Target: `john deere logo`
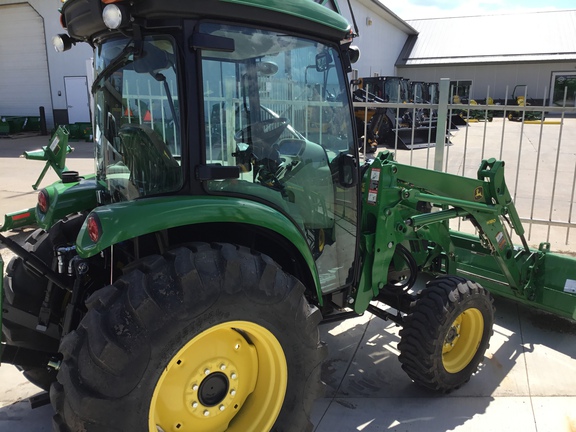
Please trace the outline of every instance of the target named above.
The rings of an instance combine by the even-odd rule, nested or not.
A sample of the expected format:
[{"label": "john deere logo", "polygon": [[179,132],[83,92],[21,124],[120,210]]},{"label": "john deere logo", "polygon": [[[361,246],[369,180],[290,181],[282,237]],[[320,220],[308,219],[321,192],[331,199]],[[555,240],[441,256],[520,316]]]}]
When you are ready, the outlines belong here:
[{"label": "john deere logo", "polygon": [[483,188],[484,187],[480,186],[474,189],[474,199],[475,201],[479,201],[483,199]]}]

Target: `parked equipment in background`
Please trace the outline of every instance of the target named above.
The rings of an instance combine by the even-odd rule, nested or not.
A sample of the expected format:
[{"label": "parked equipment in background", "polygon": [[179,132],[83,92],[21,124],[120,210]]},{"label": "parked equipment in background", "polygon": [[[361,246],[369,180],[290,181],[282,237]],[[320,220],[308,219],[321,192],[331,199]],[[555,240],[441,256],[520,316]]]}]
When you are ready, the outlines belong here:
[{"label": "parked equipment in background", "polygon": [[32,188],[36,190],[47,172],[51,167],[62,180],[63,176],[63,173],[70,172],[66,167],[65,162],[67,154],[72,152],[73,148],[68,145],[69,131],[64,127],[60,126],[54,133],[51,138],[48,146],[43,147],[42,149],[31,151],[25,151],[23,154],[26,159],[45,161],[46,163],[44,168]]},{"label": "parked equipment in background", "polygon": [[[438,94],[437,96],[438,89],[437,84],[419,81],[410,81],[410,101],[419,104],[438,104]],[[437,127],[437,110],[435,109],[420,108],[421,126],[428,126]]]},{"label": "parked equipment in background", "polygon": [[[543,113],[536,111],[521,111],[513,110],[507,112],[507,116],[508,120],[513,121],[538,121],[543,119]],[[523,107],[533,105],[533,101],[527,97],[527,85],[516,85],[513,90],[512,95],[512,102],[518,106]]]},{"label": "parked equipment in background", "polygon": [[425,109],[421,108],[410,108],[410,85],[409,80],[399,77],[385,77],[381,76],[360,78],[352,82],[354,87],[353,94],[355,102],[370,102],[407,104],[403,108],[380,107],[368,108],[368,116],[364,108],[355,108],[356,123],[362,141],[365,126],[367,131],[367,140],[372,150],[377,145],[383,145],[390,148],[413,149],[428,147],[435,144],[436,136],[436,127],[430,121]]}]

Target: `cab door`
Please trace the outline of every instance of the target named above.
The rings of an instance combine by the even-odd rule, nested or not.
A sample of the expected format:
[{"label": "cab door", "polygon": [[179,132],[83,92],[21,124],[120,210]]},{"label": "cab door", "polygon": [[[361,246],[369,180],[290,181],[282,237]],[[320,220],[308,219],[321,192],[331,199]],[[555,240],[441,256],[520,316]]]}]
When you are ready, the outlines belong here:
[{"label": "cab door", "polygon": [[227,50],[202,49],[202,75],[206,141],[205,160],[206,165],[235,166],[240,168],[240,178],[234,181],[212,180],[206,183],[209,192],[243,194],[250,195],[269,202],[297,224],[306,240],[315,259],[323,294],[352,283],[354,264],[357,252],[358,202],[355,134],[352,125],[352,112],[347,85],[347,79],[340,62],[338,47],[316,41],[267,30],[207,23],[200,26],[200,31],[216,40],[226,39]]}]

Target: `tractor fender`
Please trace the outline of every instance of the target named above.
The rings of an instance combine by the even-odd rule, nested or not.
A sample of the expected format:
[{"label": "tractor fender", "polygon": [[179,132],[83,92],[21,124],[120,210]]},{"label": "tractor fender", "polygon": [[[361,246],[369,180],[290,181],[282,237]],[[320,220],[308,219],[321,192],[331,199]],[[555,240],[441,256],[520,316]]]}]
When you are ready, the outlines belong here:
[{"label": "tractor fender", "polygon": [[37,205],[35,209],[35,221],[39,227],[47,230],[61,219],[74,213],[87,211],[97,206],[96,192],[104,187],[92,174],[87,176],[78,177],[77,181],[58,181],[42,189],[40,192],[46,194],[49,205],[46,213],[43,213]]},{"label": "tractor fender", "polygon": [[[81,258],[89,258],[115,244],[147,234],[166,229],[189,225],[208,223],[240,223],[257,226],[275,232],[293,244],[310,270],[319,299],[322,298],[320,281],[313,255],[302,233],[294,222],[278,211],[262,203],[230,197],[205,196],[201,197],[181,196],[171,196],[169,197],[156,197],[98,207],[89,214],[79,232],[76,243],[76,251]],[[95,243],[90,237],[87,225],[91,218],[96,218],[100,233],[99,239]]]}]

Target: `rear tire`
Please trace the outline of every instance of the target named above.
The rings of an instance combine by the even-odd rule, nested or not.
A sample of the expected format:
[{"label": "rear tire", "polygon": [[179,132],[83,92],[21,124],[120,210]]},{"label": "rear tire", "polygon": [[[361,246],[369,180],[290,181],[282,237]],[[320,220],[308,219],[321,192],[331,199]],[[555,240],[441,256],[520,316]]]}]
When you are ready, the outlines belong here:
[{"label": "rear tire", "polygon": [[418,384],[436,391],[449,392],[458,388],[468,381],[484,357],[484,353],[488,347],[494,321],[494,311],[491,294],[480,285],[460,277],[447,276],[438,278],[429,282],[423,291],[412,312],[407,318],[404,327],[400,332],[401,342],[397,345],[400,352],[399,359],[405,372]]},{"label": "rear tire", "polygon": [[[48,287],[49,281],[29,267],[22,257],[15,256],[9,263],[6,269],[7,276],[3,294],[3,304],[16,309],[38,316]],[[54,249],[61,246],[68,246],[72,244],[85,217],[83,214],[68,218],[62,219],[51,228],[48,232],[42,229],[37,229],[26,238],[23,246],[25,250],[33,254],[49,267],[55,270],[57,265]],[[48,336],[44,333],[33,328],[24,327],[12,321],[10,313],[3,314],[2,325],[2,330],[4,338],[9,345],[27,348],[57,354],[59,344],[59,340]],[[49,390],[52,382],[56,380],[57,373],[54,369],[47,367],[18,367],[30,382],[45,390]],[[50,320],[54,325],[59,323],[64,292],[55,287],[52,293],[50,307],[52,312]]]},{"label": "rear tire", "polygon": [[260,432],[269,430],[300,432],[310,430],[309,409],[322,388],[320,384],[320,367],[325,351],[319,341],[318,325],[321,313],[306,301],[302,284],[279,268],[270,258],[230,244],[196,244],[174,250],[162,256],[152,256],[132,265],[115,284],[97,291],[87,302],[88,312],[77,329],[64,338],[61,347],[63,361],[57,380],[50,391],[55,413],[53,429],[59,432],[87,431],[170,431],[175,430]]}]

